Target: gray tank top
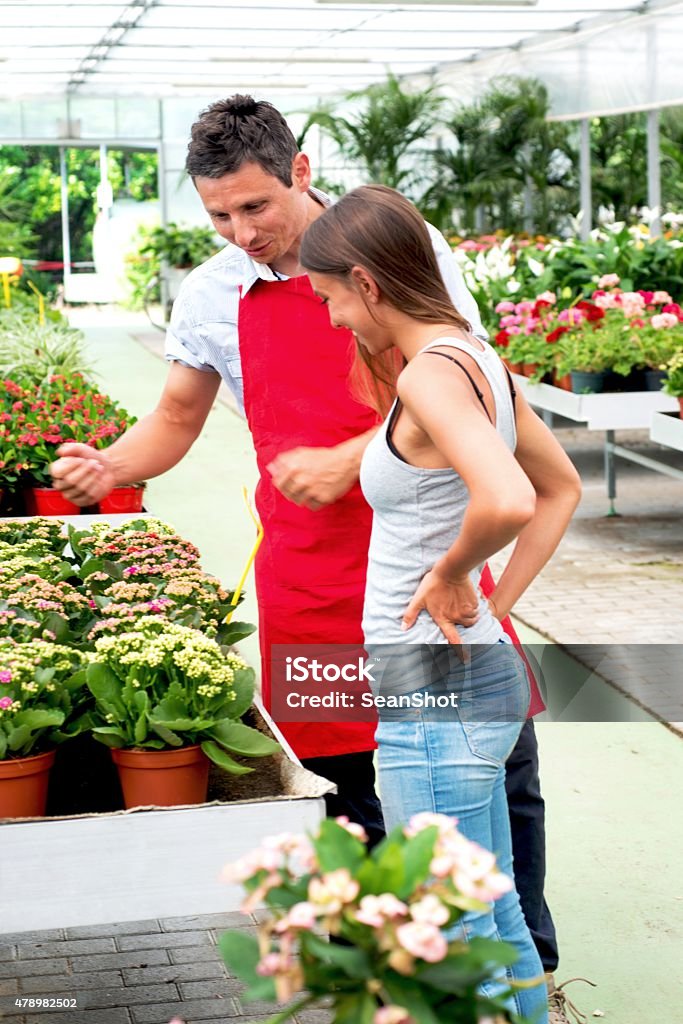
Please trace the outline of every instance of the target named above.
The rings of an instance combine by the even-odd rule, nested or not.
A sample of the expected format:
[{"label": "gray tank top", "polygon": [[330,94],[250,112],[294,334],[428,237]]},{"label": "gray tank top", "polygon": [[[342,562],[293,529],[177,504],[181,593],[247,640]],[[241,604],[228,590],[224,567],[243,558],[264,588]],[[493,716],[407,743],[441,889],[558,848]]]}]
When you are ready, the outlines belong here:
[{"label": "gray tank top", "polygon": [[[416,467],[404,462],[390,447],[387,431],[395,410],[395,406],[367,448],[361,464],[360,481],[364,496],[374,511],[363,618],[365,641],[369,644],[440,644],[446,642],[442,632],[425,610],[421,611],[413,628],[405,632],[400,629],[403,615],[422,578],[445,553],[458,536],[469,498],[467,489],[461,477],[452,468],[434,469]],[[460,339],[440,338],[424,347],[421,352],[444,346],[460,350],[474,359],[490,385],[495,404],[496,429],[513,452],[516,446],[515,416],[508,376],[497,354],[487,343],[481,351]],[[480,596],[478,622],[472,627],[457,626],[463,642],[470,644],[492,644],[505,637],[501,624],[491,613],[479,587],[482,566],[469,573]],[[451,415],[458,416],[455,405]]]}]

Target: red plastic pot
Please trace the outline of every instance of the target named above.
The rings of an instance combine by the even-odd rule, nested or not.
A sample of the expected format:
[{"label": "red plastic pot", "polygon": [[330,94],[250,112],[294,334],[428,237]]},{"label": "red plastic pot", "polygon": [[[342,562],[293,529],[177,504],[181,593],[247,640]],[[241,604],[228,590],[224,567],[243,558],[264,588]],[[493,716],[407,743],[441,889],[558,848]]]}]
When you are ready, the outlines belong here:
[{"label": "red plastic pot", "polygon": [[0,818],[29,817],[43,816],[46,809],[49,773],[55,758],[55,751],[51,750],[44,753],[22,758],[16,758],[0,761]]},{"label": "red plastic pot", "polygon": [[207,797],[209,761],[198,744],[178,749],[162,750],[128,749],[111,749],[111,756],[118,769],[126,809],[141,806],[168,806],[204,803]]},{"label": "red plastic pot", "polygon": [[25,505],[29,515],[54,516],[76,515],[81,513],[80,507],[66,499],[60,491],[52,488],[31,487],[25,495]]},{"label": "red plastic pot", "polygon": [[141,512],[143,508],[143,497],[144,489],[139,486],[132,485],[115,487],[110,493],[99,501],[99,513],[116,514],[134,512]]}]

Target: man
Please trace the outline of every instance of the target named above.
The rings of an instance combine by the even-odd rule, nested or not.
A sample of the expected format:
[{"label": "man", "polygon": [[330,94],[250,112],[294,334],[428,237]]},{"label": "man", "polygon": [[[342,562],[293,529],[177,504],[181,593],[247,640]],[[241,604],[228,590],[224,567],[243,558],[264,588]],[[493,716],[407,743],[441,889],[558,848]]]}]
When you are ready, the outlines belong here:
[{"label": "man", "polygon": [[[272,644],[362,643],[361,618],[371,514],[357,483],[361,456],[376,427],[375,415],[351,397],[347,382],[352,359],[352,340],[345,330],[335,330],[298,264],[299,244],[306,227],[321,214],[330,200],[311,186],[311,169],[282,116],[270,104],[236,96],[208,107],[193,126],[186,167],[217,232],[231,244],[189,275],[175,304],[167,339],[168,381],[156,409],[108,449],[100,452],[82,445],[65,445],[52,469],[56,486],[79,505],[93,504],[116,484],[157,476],[180,461],[201,431],[223,377],[246,415],[254,441],[260,473],[256,501],[266,531],[256,566],[264,702],[270,705],[270,650]],[[557,967],[557,949],[552,920],[542,895],[545,870],[544,809],[538,783],[538,756],[532,721],[528,720],[508,765],[508,797],[511,815],[516,879],[523,910],[547,972]],[[338,784],[338,797],[327,810],[363,823],[373,843],[382,837],[383,823],[374,788],[374,724],[332,723],[283,723],[282,729],[305,766]],[[457,308],[469,320],[476,335],[487,335],[449,247],[438,231],[430,228],[442,275]],[[493,589],[490,573],[483,586]]]}]

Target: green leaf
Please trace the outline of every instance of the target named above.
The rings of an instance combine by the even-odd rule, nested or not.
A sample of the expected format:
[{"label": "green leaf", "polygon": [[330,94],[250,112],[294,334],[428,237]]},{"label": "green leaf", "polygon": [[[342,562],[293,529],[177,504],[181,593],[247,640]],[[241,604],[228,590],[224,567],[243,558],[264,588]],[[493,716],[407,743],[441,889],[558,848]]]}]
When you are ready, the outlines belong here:
[{"label": "green leaf", "polygon": [[322,871],[327,872],[336,870],[340,868],[348,868],[351,874],[355,875],[367,857],[366,846],[332,819],[324,819],[321,823],[318,836],[313,839],[313,843]]},{"label": "green leaf", "polygon": [[230,970],[249,987],[241,997],[246,1001],[252,1001],[261,1000],[269,1002],[277,1002],[275,984],[273,978],[260,976],[256,971],[260,956],[258,942],[254,936],[247,934],[243,931],[230,931],[221,935],[218,941],[218,946],[224,961]]},{"label": "green leaf", "polygon": [[174,693],[170,695],[166,695],[152,710],[150,714],[150,719],[163,722],[176,719],[189,719],[189,710],[187,698]]},{"label": "green leaf", "polygon": [[109,703],[119,708],[121,714],[125,713],[122,697],[122,684],[115,672],[107,665],[99,662],[93,662],[87,666],[86,675],[86,680],[88,688],[95,698]]},{"label": "green leaf", "polygon": [[335,1000],[335,1007],[334,1024],[372,1024],[378,1005],[376,999],[367,992],[361,992],[339,997]]},{"label": "green leaf", "polygon": [[235,670],[232,686],[236,699],[230,702],[229,707],[231,717],[236,719],[241,717],[252,705],[255,685],[255,674],[253,669],[249,668]]},{"label": "green leaf", "polygon": [[205,741],[201,743],[201,750],[216,764],[231,774],[240,775],[253,772],[253,768],[242,765],[235,761],[220,747],[214,741]]},{"label": "green leaf", "polygon": [[367,953],[358,947],[341,945],[336,943],[328,942],[311,932],[302,932],[300,941],[302,950],[325,963],[337,967],[350,978],[359,979],[366,979],[373,976],[373,970]]},{"label": "green leaf", "polygon": [[439,1019],[434,1010],[420,990],[419,984],[415,979],[404,977],[394,971],[384,977],[384,987],[394,1003],[406,1008],[411,1016],[421,1024],[440,1024]]},{"label": "green leaf", "polygon": [[430,875],[430,865],[433,858],[434,847],[438,834],[438,828],[431,825],[406,841],[402,852],[405,869],[404,892],[402,898],[404,898],[412,893],[418,885],[422,884]]},{"label": "green leaf", "polygon": [[183,740],[174,732],[165,726],[161,724],[153,722],[150,716],[150,724],[152,731],[158,735],[163,740],[166,745],[173,747],[181,747],[183,744]]},{"label": "green leaf", "polygon": [[216,639],[219,644],[227,646],[233,646],[243,639],[255,633],[256,627],[252,624],[241,622],[231,622],[229,623],[222,623],[217,630]]},{"label": "green leaf", "polygon": [[245,756],[260,757],[270,755],[277,752],[281,749],[279,743],[241,722],[224,719],[208,730],[210,736],[216,740],[222,746],[234,753]]},{"label": "green leaf", "polygon": [[118,727],[113,726],[101,727],[97,726],[92,729],[93,737],[97,740],[110,748],[119,749],[126,745],[126,737],[124,732]]}]

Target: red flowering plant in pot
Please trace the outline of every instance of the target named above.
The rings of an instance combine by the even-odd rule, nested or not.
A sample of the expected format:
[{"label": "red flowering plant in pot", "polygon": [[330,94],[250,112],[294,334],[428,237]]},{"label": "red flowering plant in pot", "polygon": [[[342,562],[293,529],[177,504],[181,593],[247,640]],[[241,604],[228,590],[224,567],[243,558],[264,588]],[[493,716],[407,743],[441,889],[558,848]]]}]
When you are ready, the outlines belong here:
[{"label": "red flowering plant in pot", "polygon": [[42,507],[35,502],[52,499],[46,511],[50,514],[75,514],[80,510],[54,491],[49,466],[55,461],[57,448],[65,442],[77,442],[100,448],[110,445],[136,421],[114,401],[91,385],[79,374],[75,374],[69,379],[61,375],[52,376],[46,384],[24,388],[21,397],[17,396],[13,406],[14,419],[13,423],[19,459],[27,465],[26,475],[33,492],[28,508],[29,512],[41,511]]}]

